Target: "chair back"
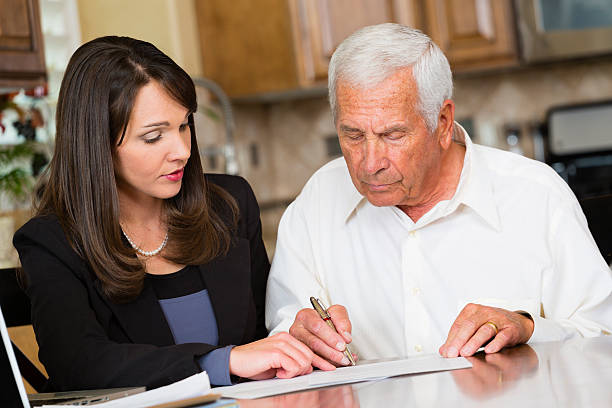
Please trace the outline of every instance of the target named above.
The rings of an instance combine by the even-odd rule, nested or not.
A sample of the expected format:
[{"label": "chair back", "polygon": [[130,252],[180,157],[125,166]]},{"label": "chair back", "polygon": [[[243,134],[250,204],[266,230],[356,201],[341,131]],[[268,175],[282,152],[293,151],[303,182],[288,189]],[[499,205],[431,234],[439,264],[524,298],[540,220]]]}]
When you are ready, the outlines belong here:
[{"label": "chair back", "polygon": [[[14,267],[7,269],[0,269],[0,307],[2,310],[7,327],[24,326],[31,324],[30,303],[28,298],[18,283],[17,271]],[[23,377],[31,386],[35,391],[40,392],[44,389],[47,379],[16,345],[11,341],[15,354],[19,368]]]}]

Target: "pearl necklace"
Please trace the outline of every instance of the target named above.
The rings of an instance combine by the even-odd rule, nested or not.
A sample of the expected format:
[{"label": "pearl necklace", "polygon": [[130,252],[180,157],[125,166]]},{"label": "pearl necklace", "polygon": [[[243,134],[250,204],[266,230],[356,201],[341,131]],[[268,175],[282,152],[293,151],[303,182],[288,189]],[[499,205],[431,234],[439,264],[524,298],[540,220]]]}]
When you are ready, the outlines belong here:
[{"label": "pearl necklace", "polygon": [[138,247],[123,230],[121,227],[121,231],[132,247],[135,250],[141,255],[145,257],[151,257],[157,255],[166,245],[168,238],[168,234],[166,233],[163,241],[160,246],[156,249],[152,251],[145,251]]}]

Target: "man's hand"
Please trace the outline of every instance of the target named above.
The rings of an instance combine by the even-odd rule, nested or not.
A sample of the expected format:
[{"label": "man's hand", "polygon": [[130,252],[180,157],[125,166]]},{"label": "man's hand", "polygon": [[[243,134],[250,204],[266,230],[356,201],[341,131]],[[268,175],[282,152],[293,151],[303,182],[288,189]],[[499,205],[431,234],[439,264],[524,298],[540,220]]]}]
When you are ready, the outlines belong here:
[{"label": "man's hand", "polygon": [[[303,309],[298,312],[295,320],[289,331],[293,336],[308,346],[313,351],[320,356],[333,363],[345,366],[350,364],[349,360],[343,353],[347,344],[351,342],[351,324],[346,309],[340,305],[333,305],[327,310],[338,332],[337,334],[313,309]],[[324,370],[330,370],[334,368],[330,363],[329,367],[317,366]]]},{"label": "man's hand", "polygon": [[451,374],[459,389],[468,395],[479,400],[492,397],[515,385],[520,378],[532,374],[538,369],[539,361],[537,354],[529,345],[524,344],[519,346],[502,350],[498,353],[492,354],[486,354],[478,353],[468,359],[472,365],[472,369],[452,370]]},{"label": "man's hand", "polygon": [[[470,303],[464,307],[450,329],[446,342],[440,347],[439,352],[443,357],[471,356],[482,346],[488,342],[484,350],[487,353],[495,353],[503,348],[527,342],[533,333],[534,325],[532,320],[520,314],[503,309],[474,304]],[[496,334],[495,325],[498,330]]]},{"label": "man's hand", "polygon": [[242,377],[256,380],[274,378],[290,378],[312,372],[314,366],[327,368],[332,365],[316,355],[304,344],[297,340],[289,334],[284,332],[250,343],[235,347],[230,351],[229,369],[231,374]]}]

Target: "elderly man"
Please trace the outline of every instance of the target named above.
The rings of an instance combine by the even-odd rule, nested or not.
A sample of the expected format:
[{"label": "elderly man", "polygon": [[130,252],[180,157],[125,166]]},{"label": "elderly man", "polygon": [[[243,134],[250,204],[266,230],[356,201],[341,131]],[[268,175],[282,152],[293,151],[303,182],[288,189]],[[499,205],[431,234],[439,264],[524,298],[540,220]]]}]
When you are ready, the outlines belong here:
[{"label": "elderly man", "polygon": [[[320,355],[341,366],[350,363],[342,352],[347,345],[362,359],[393,357],[439,352],[444,357],[471,356],[482,346],[487,354],[520,343],[609,334],[612,327],[612,274],[595,246],[579,204],[566,184],[548,166],[515,154],[473,144],[464,130],[454,122],[451,72],[445,56],[431,40],[419,31],[395,24],[384,24],[359,30],[341,44],[332,57],[329,70],[329,97],[343,156],[318,169],[283,216],[268,286],[266,323],[272,332],[288,331]],[[329,328],[308,304],[311,295],[331,304],[329,312],[339,334]]]}]

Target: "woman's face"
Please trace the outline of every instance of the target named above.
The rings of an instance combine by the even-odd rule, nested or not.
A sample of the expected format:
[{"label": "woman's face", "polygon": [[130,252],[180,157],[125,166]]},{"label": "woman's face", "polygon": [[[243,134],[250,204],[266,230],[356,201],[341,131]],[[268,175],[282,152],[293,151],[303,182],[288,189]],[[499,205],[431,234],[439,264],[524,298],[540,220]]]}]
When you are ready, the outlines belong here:
[{"label": "woman's face", "polygon": [[191,146],[191,131],[188,125],[188,110],[169,96],[163,88],[155,81],[150,81],[147,85],[143,86],[136,95],[135,101],[123,140],[117,148],[114,165],[119,195],[137,201],[146,200],[150,198],[163,199],[173,197],[180,191],[184,168],[190,156]]}]

